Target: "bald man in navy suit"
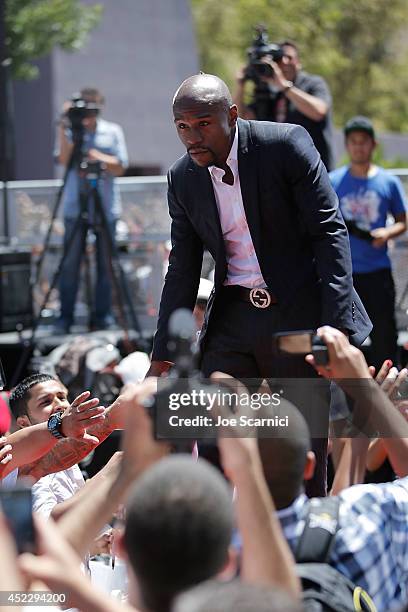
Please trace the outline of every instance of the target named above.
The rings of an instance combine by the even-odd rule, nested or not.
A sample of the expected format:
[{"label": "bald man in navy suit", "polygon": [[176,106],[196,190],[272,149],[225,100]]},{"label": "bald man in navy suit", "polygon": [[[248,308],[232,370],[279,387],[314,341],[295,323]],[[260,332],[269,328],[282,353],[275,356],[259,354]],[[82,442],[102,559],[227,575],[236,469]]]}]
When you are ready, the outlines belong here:
[{"label": "bald man in navy suit", "polygon": [[[157,332],[155,336],[150,374],[159,375],[170,367],[167,345],[167,324],[172,311],[182,307],[193,310],[199,285],[204,247],[209,250],[215,261],[214,289],[209,301],[200,337],[201,367],[206,376],[217,369],[238,378],[313,377],[314,373],[303,357],[281,360],[271,339],[274,333],[307,329],[328,325],[341,329],[358,346],[371,331],[371,323],[353,286],[348,235],[324,166],[310,136],[303,127],[287,124],[240,120],[226,84],[214,75],[198,74],[184,81],[174,95],[173,110],[177,132],[187,151],[168,172],[168,201],[172,224],[171,234],[172,246],[161,302]],[[317,444],[318,463],[325,463],[326,441]],[[314,495],[324,494],[324,476],[318,473]]]}]

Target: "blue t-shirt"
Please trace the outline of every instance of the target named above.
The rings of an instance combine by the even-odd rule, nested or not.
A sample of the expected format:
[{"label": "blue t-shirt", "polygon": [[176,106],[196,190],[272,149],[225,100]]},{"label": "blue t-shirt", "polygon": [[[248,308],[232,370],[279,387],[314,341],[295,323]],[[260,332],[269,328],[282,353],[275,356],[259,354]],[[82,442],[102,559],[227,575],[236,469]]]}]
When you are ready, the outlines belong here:
[{"label": "blue t-shirt", "polygon": [[[82,152],[85,157],[89,149],[93,148],[105,154],[116,156],[123,166],[127,167],[128,161],[128,155],[122,128],[117,124],[98,118],[97,121],[96,130],[92,132],[85,130],[84,134]],[[119,191],[118,187],[115,183],[114,176],[107,172],[99,180],[99,190],[104,208],[108,221],[116,220],[120,215],[121,211],[121,205]],[[80,210],[78,194],[79,192],[79,182],[77,169],[69,171],[63,195],[63,205],[64,217],[70,219],[75,219],[79,214]],[[66,130],[67,138],[72,141],[71,130]],[[58,156],[59,152],[58,144],[54,155]]]},{"label": "blue t-shirt", "polygon": [[[332,185],[339,199],[340,209],[345,220],[355,222],[359,228],[368,232],[381,227],[385,227],[388,213],[394,216],[405,212],[406,208],[404,191],[400,180],[383,169],[377,167],[377,172],[372,176],[365,178],[356,177],[350,174],[348,165],[332,171],[329,175]],[[367,273],[391,267],[386,245],[380,248],[376,248],[368,241],[350,234],[350,243],[353,269],[353,273]]]}]

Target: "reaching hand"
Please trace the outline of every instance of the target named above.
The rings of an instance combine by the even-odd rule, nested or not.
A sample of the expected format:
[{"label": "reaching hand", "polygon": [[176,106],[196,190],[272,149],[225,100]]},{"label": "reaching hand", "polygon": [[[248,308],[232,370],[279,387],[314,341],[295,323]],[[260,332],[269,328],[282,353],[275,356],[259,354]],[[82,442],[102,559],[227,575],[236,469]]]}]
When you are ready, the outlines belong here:
[{"label": "reaching hand", "polygon": [[314,356],[310,354],[306,355],[305,360],[314,367],[317,372],[322,376],[329,379],[365,379],[370,378],[370,372],[367,366],[363,353],[358,349],[350,344],[349,341],[343,332],[330,326],[325,326],[317,329],[317,335],[321,337],[327,346],[329,357],[329,364],[325,366],[315,364]]},{"label": "reaching hand", "polygon": [[384,227],[380,227],[375,229],[370,232],[370,234],[374,239],[371,243],[371,245],[375,248],[380,248],[386,245],[389,238],[389,234],[388,229]]},{"label": "reaching hand", "polygon": [[62,433],[65,437],[69,437],[87,440],[96,444],[100,443],[98,438],[87,433],[86,429],[97,424],[105,418],[105,408],[99,405],[99,400],[96,398],[89,399],[90,395],[90,391],[86,391],[75,398],[71,405],[63,412],[61,429]]},{"label": "reaching hand", "polygon": [[388,396],[394,405],[408,422],[408,398],[406,392],[408,377],[408,369],[404,368],[399,371],[396,367],[392,367],[392,363],[390,360],[386,360],[382,365],[375,379],[382,389]]},{"label": "reaching hand", "polygon": [[7,443],[7,437],[1,437],[0,440],[0,481],[4,471],[7,464],[11,461],[12,457],[11,450],[12,452],[12,446]]},{"label": "reaching hand", "polygon": [[111,529],[106,531],[95,538],[93,543],[90,548],[90,556],[106,554],[109,555],[111,554],[111,548],[113,536],[113,530]]}]

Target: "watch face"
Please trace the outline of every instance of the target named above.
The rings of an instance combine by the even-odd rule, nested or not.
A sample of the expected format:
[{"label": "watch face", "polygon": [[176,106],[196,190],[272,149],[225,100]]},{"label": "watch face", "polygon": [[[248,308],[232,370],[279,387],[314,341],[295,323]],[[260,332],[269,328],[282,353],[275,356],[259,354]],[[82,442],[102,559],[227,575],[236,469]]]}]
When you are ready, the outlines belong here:
[{"label": "watch face", "polygon": [[52,429],[57,428],[59,424],[59,419],[58,415],[55,414],[51,416],[49,420],[49,427]]}]

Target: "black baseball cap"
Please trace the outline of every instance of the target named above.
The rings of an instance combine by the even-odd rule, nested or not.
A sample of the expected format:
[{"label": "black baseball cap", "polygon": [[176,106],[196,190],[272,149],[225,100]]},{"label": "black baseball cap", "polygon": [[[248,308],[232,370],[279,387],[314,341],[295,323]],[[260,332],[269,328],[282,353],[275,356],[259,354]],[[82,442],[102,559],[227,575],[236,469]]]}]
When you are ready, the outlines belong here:
[{"label": "black baseball cap", "polygon": [[357,131],[361,131],[365,132],[370,135],[375,140],[375,132],[373,124],[370,119],[364,116],[355,116],[347,121],[344,127],[344,131],[345,137],[352,132]]}]

